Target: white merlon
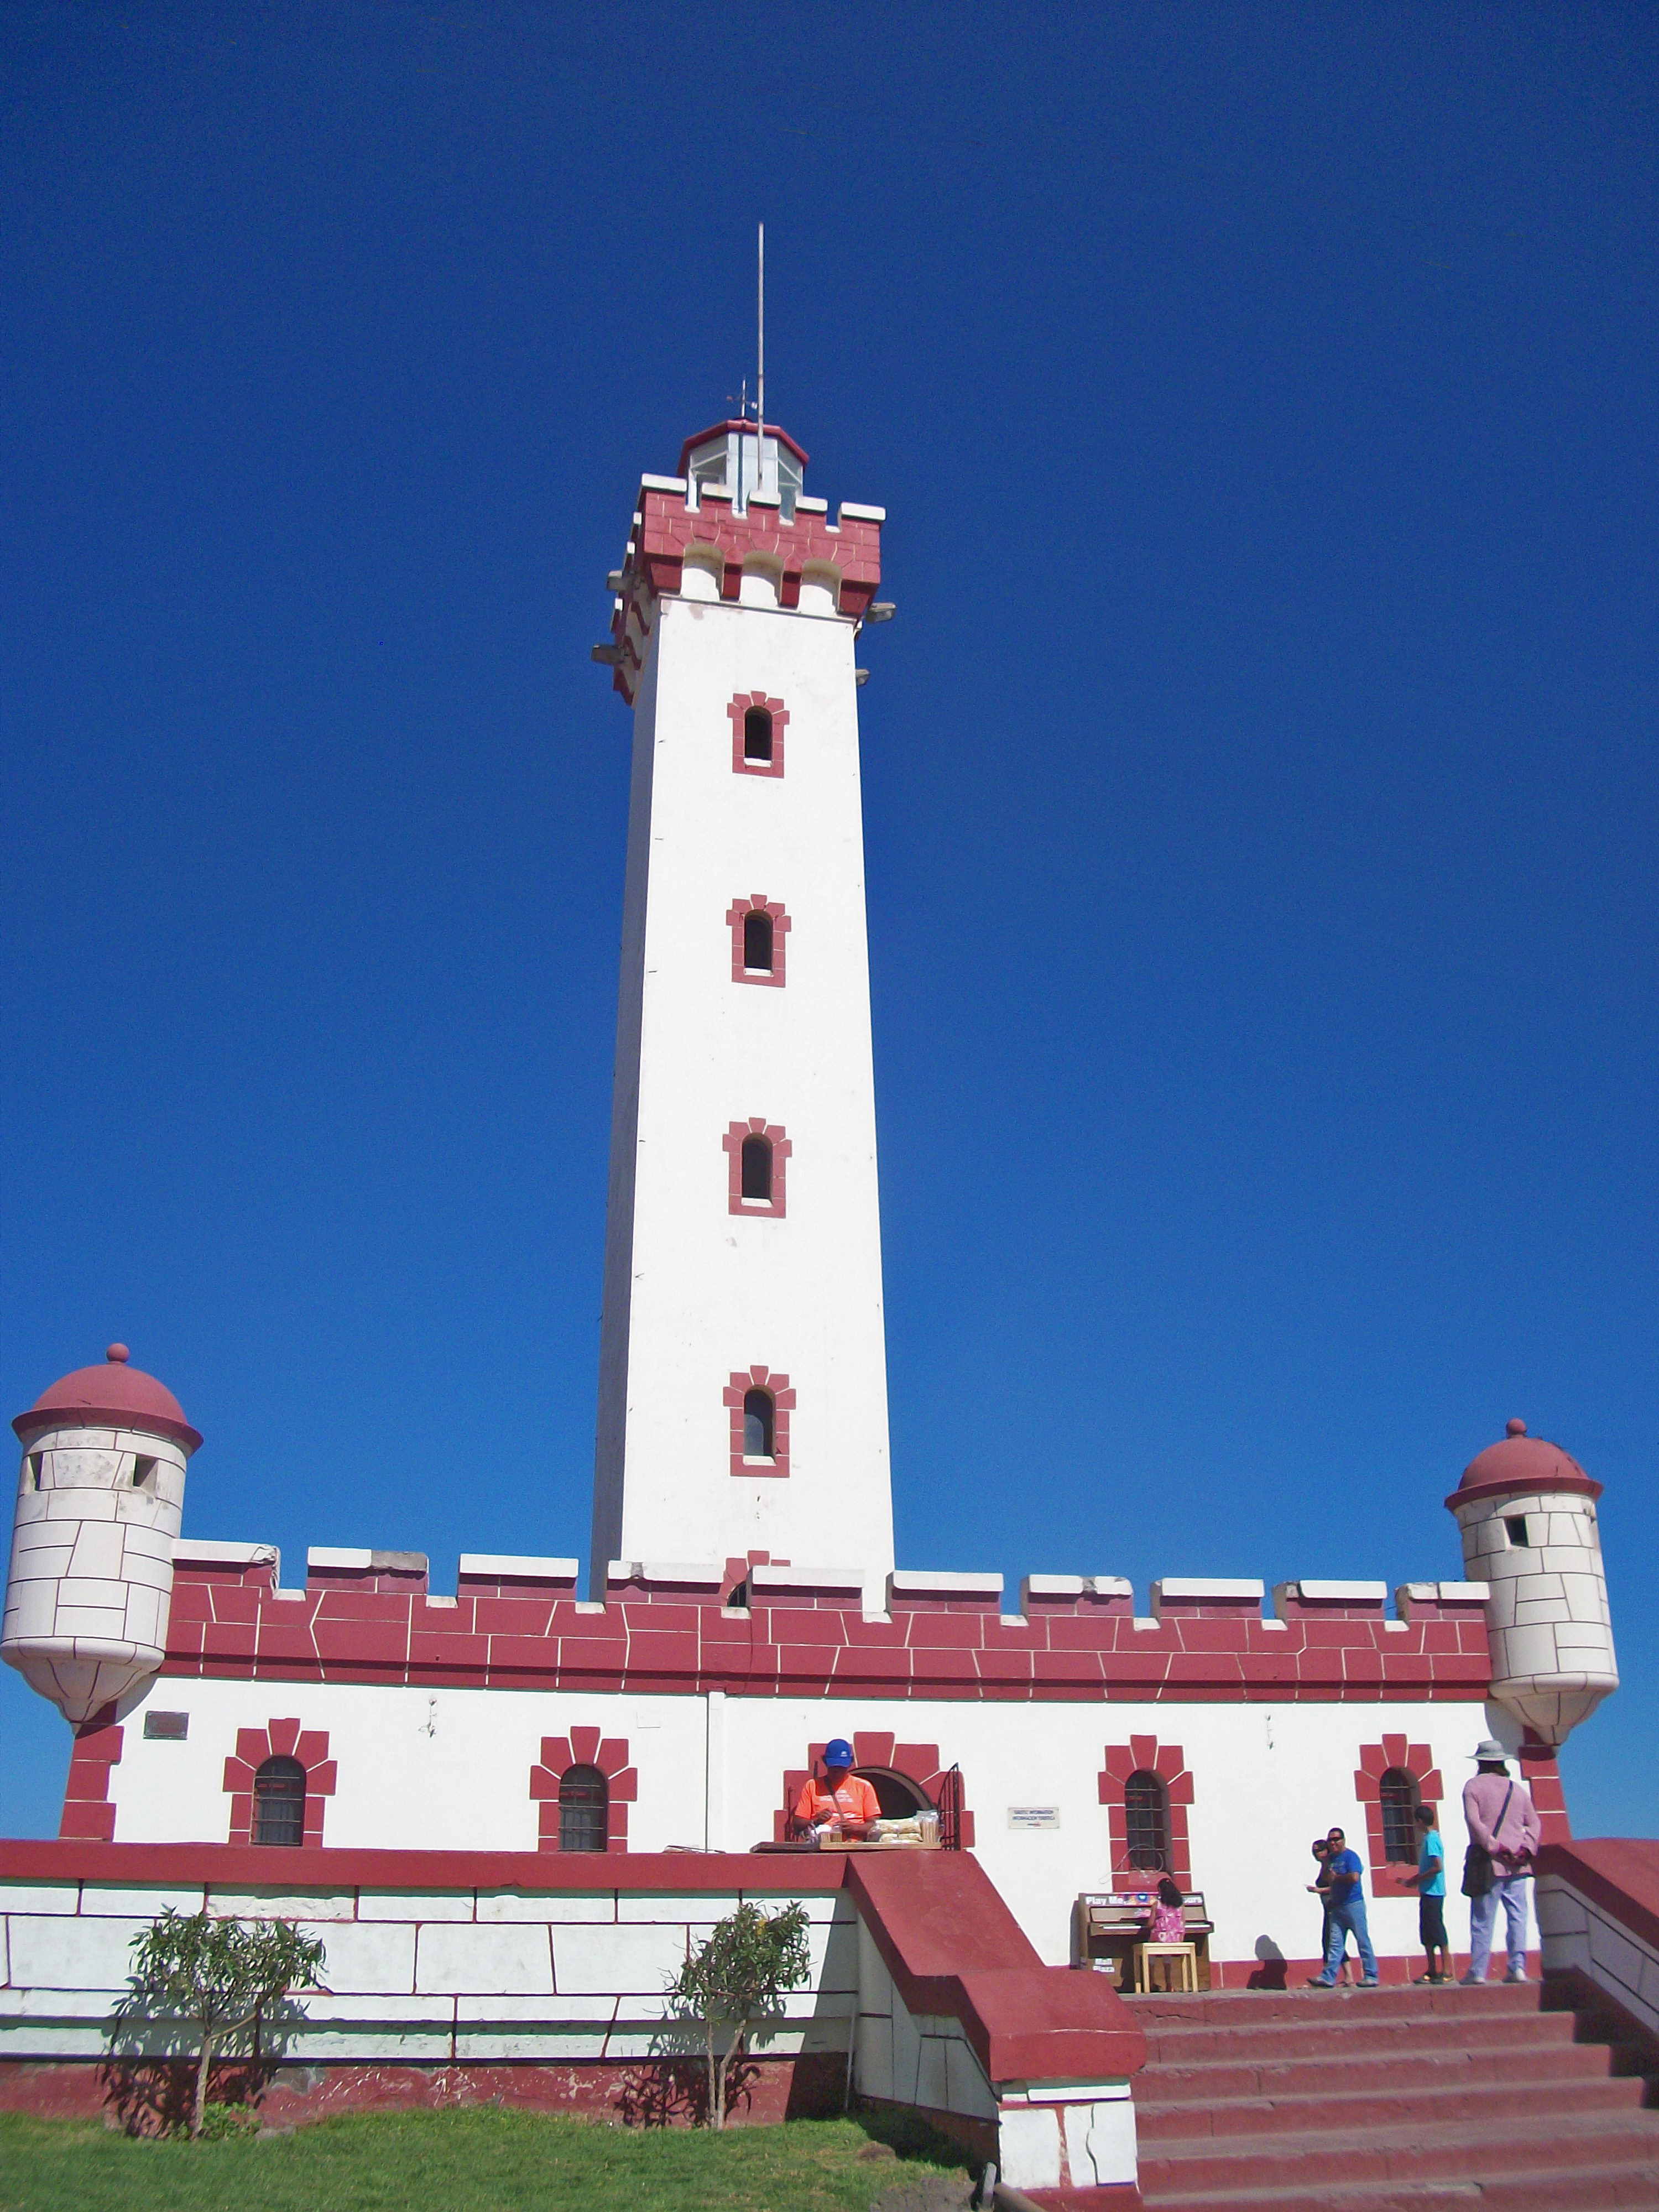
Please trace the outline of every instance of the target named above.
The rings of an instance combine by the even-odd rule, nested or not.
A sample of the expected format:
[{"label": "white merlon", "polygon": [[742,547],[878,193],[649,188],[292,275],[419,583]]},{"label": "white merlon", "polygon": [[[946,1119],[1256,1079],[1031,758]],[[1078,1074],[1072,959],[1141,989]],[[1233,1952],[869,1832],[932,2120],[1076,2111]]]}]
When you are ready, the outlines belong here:
[{"label": "white merlon", "polygon": [[827,500],[799,494],[795,501],[796,513],[823,515],[828,514],[829,503]]},{"label": "white merlon", "polygon": [[[647,473],[641,475],[640,484],[641,489],[684,495],[687,490],[687,480],[682,477],[668,477]],[[635,516],[636,525],[641,518]]]},{"label": "white merlon", "polygon": [[759,1564],[750,1569],[747,1579],[756,1592],[819,1591],[844,1595],[860,1595],[865,1583],[861,1568],[814,1568]]},{"label": "white merlon", "polygon": [[483,1579],[532,1579],[574,1583],[580,1571],[580,1563],[576,1559],[521,1555],[461,1554],[459,1563],[459,1577]]},{"label": "white merlon", "polygon": [[329,1570],[368,1571],[374,1558],[373,1551],[366,1548],[312,1547],[307,1552],[307,1567]]},{"label": "white merlon", "polygon": [[725,1578],[723,1568],[708,1562],[688,1563],[614,1559],[609,1563],[607,1582],[613,1586],[631,1583],[719,1589]]},{"label": "white merlon", "polygon": [[1099,1600],[1131,1599],[1133,1587],[1127,1578],[1120,1577],[1030,1574],[1022,1578],[1022,1604],[1028,1604],[1030,1598],[1078,1599],[1086,1595]]},{"label": "white merlon", "polygon": [[842,501],[836,510],[838,521],[850,520],[867,521],[881,524],[886,520],[886,509],[881,507]]},{"label": "white merlon", "polygon": [[1303,1598],[1313,1602],[1385,1603],[1389,1594],[1386,1581],[1304,1580],[1280,1586],[1289,1590],[1295,1589]]},{"label": "white merlon", "polygon": [[1266,1584],[1262,1580],[1205,1577],[1165,1577],[1155,1581],[1152,1586],[1155,1608],[1158,1599],[1180,1601],[1200,1601],[1210,1600],[1223,1601],[1262,1601],[1266,1594]]},{"label": "white merlon", "polygon": [[266,1543],[180,1538],[173,1544],[173,1561],[204,1566],[221,1565],[243,1571],[255,1567],[270,1566],[274,1574],[280,1572],[280,1548]]},{"label": "white merlon", "polygon": [[893,1570],[886,1578],[892,1596],[967,1595],[1000,1597],[1005,1584],[1001,1573],[978,1573],[962,1571],[928,1571]]}]

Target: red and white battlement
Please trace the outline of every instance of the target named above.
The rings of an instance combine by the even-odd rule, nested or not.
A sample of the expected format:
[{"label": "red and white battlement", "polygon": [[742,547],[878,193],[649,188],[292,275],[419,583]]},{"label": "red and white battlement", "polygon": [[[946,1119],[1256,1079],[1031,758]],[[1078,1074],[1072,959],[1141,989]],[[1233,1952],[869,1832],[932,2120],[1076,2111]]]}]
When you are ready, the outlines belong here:
[{"label": "red and white battlement", "polygon": [[[775,491],[753,490],[741,502],[732,489],[687,476],[645,475],[641,477],[623,563],[610,580],[615,598],[611,645],[595,651],[613,665],[615,689],[632,705],[653,623],[658,598],[682,593],[735,604],[761,604],[836,615],[857,623],[866,616],[880,582],[880,536],[885,509],[843,501],[831,522],[828,501],[798,494],[787,502]],[[805,453],[769,426],[768,436],[778,435],[805,464]]]},{"label": "red and white battlement", "polygon": [[1485,1584],[1403,1583],[1389,1619],[1383,1583],[1283,1582],[1273,1589],[1274,1617],[1262,1617],[1263,1583],[1166,1577],[1152,1585],[1150,1613],[1137,1615],[1130,1584],[1118,1577],[1029,1576],[1018,1614],[1003,1613],[1001,1575],[893,1571],[884,1614],[866,1612],[856,1571],[811,1575],[775,1564],[611,1563],[603,1601],[579,1601],[575,1559],[463,1555],[454,1596],[432,1595],[423,1554],[313,1550],[304,1590],[283,1590],[274,1547],[181,1544],[163,1674],[553,1691],[1052,1702],[1121,1698],[1158,1701],[1481,1700],[1490,1684]]}]

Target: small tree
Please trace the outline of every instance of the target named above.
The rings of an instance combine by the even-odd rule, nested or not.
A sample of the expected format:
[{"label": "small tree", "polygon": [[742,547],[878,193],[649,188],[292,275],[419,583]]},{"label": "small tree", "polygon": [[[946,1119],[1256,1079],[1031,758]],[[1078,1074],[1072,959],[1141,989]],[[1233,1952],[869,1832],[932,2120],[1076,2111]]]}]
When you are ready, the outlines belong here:
[{"label": "small tree", "polygon": [[725,2126],[727,2075],[756,2024],[781,2014],[783,1994],[806,1981],[810,1970],[806,1909],[798,1901],[769,1917],[753,1904],[744,1903],[719,1923],[684,1965],[673,1987],[682,2013],[702,2024],[708,2074],[710,2122],[716,2130]]},{"label": "small tree", "polygon": [[211,2063],[246,2038],[257,2056],[261,2026],[294,1990],[321,1987],[325,1946],[281,1919],[247,1923],[202,1912],[185,1917],[169,1906],[150,1927],[132,1938],[133,1966],[127,1996],[117,2007],[110,2027],[112,2047],[122,2032],[170,2027],[186,2030],[196,2050],[196,2073],[189,2132],[193,2138],[201,2133]]}]

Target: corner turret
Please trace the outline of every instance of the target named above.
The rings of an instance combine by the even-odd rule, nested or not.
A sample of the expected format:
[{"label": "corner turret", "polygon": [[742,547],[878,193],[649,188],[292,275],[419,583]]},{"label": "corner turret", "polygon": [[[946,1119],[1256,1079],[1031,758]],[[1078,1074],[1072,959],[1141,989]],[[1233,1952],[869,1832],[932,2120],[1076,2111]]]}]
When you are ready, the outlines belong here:
[{"label": "corner turret", "polygon": [[1505,1439],[1487,1448],[1467,1468],[1457,1490],[1444,1501],[1459,1522],[1468,1577],[1489,1586],[1486,1615],[1492,1662],[1491,1693],[1542,1741],[1555,1749],[1618,1684],[1595,1505],[1602,1490],[1561,1447],[1527,1435],[1525,1421],[1511,1419]]},{"label": "corner turret", "polygon": [[131,1367],[125,1345],[111,1345],[104,1365],[82,1369],[59,1380],[12,1424],[24,1447],[0,1655],[77,1726],[149,1679],[164,1657],[171,1606],[173,1547],[180,1525],[187,1460],[202,1441],[171,1392],[155,1378]]}]

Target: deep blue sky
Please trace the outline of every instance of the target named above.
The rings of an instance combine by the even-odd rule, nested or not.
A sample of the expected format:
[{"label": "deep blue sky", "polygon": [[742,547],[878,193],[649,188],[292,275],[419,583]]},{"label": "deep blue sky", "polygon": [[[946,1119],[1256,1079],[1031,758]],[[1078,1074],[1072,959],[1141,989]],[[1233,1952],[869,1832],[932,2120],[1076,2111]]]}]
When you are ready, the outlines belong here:
[{"label": "deep blue sky", "polygon": [[[1604,1534],[1626,1688],[1571,1746],[1565,1771],[1581,1832],[1659,1826],[1656,1346],[1655,388],[1657,18],[1647,6],[650,7],[9,3],[0,14],[4,234],[4,1416],[119,1335],[207,1434],[190,1477],[186,1532],[279,1541],[293,1583],[311,1542],[425,1548],[444,1589],[459,1550],[578,1551],[586,1536],[629,722],[589,657],[641,469],[665,471],[750,368],[753,222],[769,225],[769,410],[811,449],[810,490],[885,505],[892,625],[869,638],[862,713],[899,1554],[917,1567],[1180,1573],[1434,1577],[1460,1571],[1445,1491],[1516,1413],[1605,1480]],[[0,1680],[0,1830],[54,1827],[68,1731],[8,1670]]]}]

